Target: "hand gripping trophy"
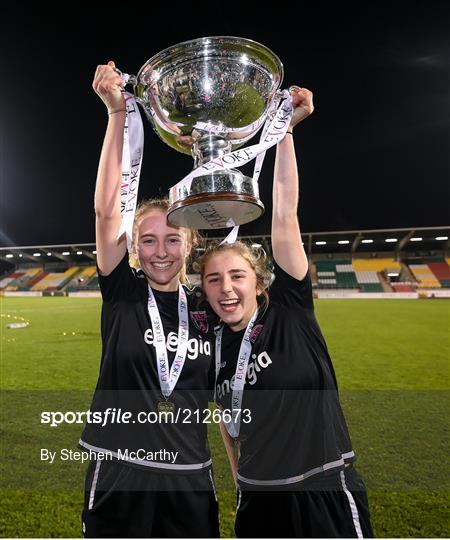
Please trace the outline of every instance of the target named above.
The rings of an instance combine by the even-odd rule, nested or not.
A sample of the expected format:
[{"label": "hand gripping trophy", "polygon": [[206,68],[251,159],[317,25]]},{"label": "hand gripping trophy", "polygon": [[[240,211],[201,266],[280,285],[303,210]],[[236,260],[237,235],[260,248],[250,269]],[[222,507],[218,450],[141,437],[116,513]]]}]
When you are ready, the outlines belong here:
[{"label": "hand gripping trophy", "polygon": [[[247,39],[235,37],[206,37],[178,44],[168,48],[149,59],[136,75],[122,75],[125,81],[133,85],[135,100],[141,105],[159,137],[169,146],[194,158],[194,169],[183,179],[170,189],[168,218],[173,224],[201,229],[212,229],[238,226],[258,218],[265,210],[258,193],[258,178],[266,150],[284,137],[292,114],[292,106],[288,91],[279,91],[283,77],[283,67],[277,56],[265,46]],[[256,158],[253,178],[243,175],[237,168]],[[256,134],[265,123],[259,143],[242,149],[244,144]],[[127,99],[128,113],[136,111],[134,99]],[[122,208],[127,208],[127,197],[126,188],[122,194]],[[128,175],[128,183],[133,174],[131,165]],[[136,152],[130,149],[131,160]]]}]

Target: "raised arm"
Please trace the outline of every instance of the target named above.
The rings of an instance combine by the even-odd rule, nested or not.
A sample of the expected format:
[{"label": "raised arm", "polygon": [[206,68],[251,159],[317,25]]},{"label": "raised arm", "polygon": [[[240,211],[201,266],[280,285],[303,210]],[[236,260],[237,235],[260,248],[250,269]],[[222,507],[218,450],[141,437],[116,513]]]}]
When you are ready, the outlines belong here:
[{"label": "raised arm", "polygon": [[108,122],[99,163],[95,194],[96,234],[97,264],[102,275],[109,275],[118,264],[125,254],[127,249],[125,235],[117,239],[121,221],[120,204],[120,191],[122,163],[123,130],[126,117],[126,104],[121,90],[123,84],[119,75],[114,71],[115,65],[111,61],[106,65],[99,65],[94,76],[93,87],[108,109]]},{"label": "raised arm", "polygon": [[[299,194],[299,185],[297,164],[293,139],[293,135],[287,133],[284,139],[278,143],[275,163],[273,193],[272,236],[272,248],[274,259],[281,268],[296,279],[302,280],[308,271],[308,260],[302,242],[300,228],[297,213]],[[308,90],[296,87],[290,92],[293,99],[294,114],[288,131],[292,131],[296,125],[312,113],[313,109],[312,93]]]}]

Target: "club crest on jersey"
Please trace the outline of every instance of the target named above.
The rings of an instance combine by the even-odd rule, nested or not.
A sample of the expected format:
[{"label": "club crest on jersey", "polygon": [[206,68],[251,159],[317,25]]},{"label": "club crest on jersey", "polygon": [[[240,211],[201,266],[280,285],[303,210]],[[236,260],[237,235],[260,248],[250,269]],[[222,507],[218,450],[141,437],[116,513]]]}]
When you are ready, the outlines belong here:
[{"label": "club crest on jersey", "polygon": [[256,340],[261,332],[263,328],[263,325],[261,324],[257,324],[259,325],[255,325],[249,337],[249,339],[251,343],[255,343]]},{"label": "club crest on jersey", "polygon": [[191,311],[190,313],[191,319],[197,329],[205,334],[208,330],[208,326],[207,315],[206,311]]}]

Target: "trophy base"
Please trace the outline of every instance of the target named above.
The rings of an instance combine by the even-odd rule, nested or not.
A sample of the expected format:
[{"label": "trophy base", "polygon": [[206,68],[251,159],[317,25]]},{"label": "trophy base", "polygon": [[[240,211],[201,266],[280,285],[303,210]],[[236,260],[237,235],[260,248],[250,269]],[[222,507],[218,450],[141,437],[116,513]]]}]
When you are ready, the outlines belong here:
[{"label": "trophy base", "polygon": [[222,229],[244,224],[259,218],[264,213],[264,204],[259,200],[257,183],[251,178],[245,176],[238,171],[232,169],[220,171],[194,178],[190,191],[174,201],[172,189],[170,195],[171,204],[167,214],[169,222],[177,226],[188,227],[198,229]]}]

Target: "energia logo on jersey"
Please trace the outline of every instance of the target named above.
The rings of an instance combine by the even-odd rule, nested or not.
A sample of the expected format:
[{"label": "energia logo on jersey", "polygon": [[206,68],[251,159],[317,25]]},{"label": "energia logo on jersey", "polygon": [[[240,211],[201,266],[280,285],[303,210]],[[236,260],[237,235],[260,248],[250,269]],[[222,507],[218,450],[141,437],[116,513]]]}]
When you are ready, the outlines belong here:
[{"label": "energia logo on jersey", "polygon": [[[194,338],[188,339],[187,358],[192,359],[197,359],[200,353],[207,356],[211,356],[211,344],[209,341],[203,340],[201,336],[198,336],[198,339]],[[166,338],[166,349],[171,352],[176,352],[178,344],[178,336],[176,332],[170,332]],[[144,332],[144,340],[146,344],[154,346],[153,333],[151,327]]]},{"label": "energia logo on jersey", "polygon": [[[258,378],[257,374],[261,372],[261,370],[267,368],[272,362],[272,361],[266,350],[258,355],[252,354],[253,361],[248,363],[246,378],[246,383],[253,385],[257,382]],[[234,389],[235,375],[230,380],[226,379],[220,384],[217,384],[216,392],[217,398],[221,398]]]}]

